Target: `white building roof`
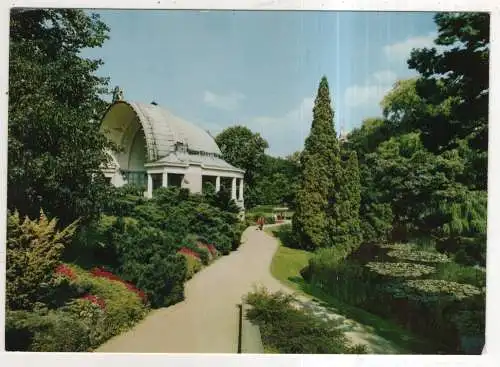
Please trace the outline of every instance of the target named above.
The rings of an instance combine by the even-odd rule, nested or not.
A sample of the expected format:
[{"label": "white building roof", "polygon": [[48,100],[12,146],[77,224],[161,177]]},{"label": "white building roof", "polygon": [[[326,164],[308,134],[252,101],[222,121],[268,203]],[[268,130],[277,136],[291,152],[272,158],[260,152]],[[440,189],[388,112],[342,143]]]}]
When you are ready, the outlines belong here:
[{"label": "white building roof", "polygon": [[228,163],[224,160],[220,158],[213,155],[194,154],[179,152],[173,152],[157,161],[153,164],[163,164],[178,165],[182,166],[186,165],[200,165],[204,168],[208,169],[212,168],[232,171],[244,173],[245,171],[241,169],[235,167]]},{"label": "white building roof", "polygon": [[157,105],[134,102],[127,102],[136,113],[143,127],[146,136],[146,140],[153,139],[157,150],[157,158],[163,157],[175,150],[175,143],[181,142],[187,145],[190,150],[216,154],[221,155],[221,152],[214,140],[207,132],[197,126],[174,115],[167,110]]},{"label": "white building roof", "polygon": [[[101,128],[104,131],[112,131],[115,136],[115,141],[120,141],[126,133],[130,119],[130,112],[134,113],[144,132],[147,148],[147,158],[148,164],[168,164],[181,165],[198,164],[204,167],[242,172],[244,171],[229,164],[221,158],[222,154],[213,137],[206,131],[197,126],[174,115],[167,110],[157,105],[119,100],[112,104],[104,116]],[[176,150],[177,143],[182,143],[186,149]]]}]

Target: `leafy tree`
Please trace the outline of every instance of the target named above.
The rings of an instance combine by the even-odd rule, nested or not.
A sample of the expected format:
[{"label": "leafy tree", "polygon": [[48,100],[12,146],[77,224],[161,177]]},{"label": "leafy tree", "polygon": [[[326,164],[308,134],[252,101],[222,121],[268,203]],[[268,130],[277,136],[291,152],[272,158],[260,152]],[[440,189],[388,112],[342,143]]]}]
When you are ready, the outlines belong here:
[{"label": "leafy tree", "polygon": [[418,71],[421,75],[417,82],[417,93],[428,107],[419,120],[418,128],[422,131],[423,144],[433,152],[440,152],[457,146],[460,140],[465,139],[471,148],[477,150],[474,160],[482,186],[486,189],[486,182],[488,134],[489,67],[489,13],[439,13],[434,17],[438,28],[438,35],[435,41],[436,45],[443,46],[444,50],[438,52],[436,48],[413,50],[408,61],[409,67]]},{"label": "leafy tree", "polygon": [[346,249],[353,250],[357,248],[362,241],[359,216],[361,195],[360,190],[360,178],[357,154],[352,150],[344,163],[343,161],[342,168],[338,177],[338,186],[335,193],[337,198],[334,210],[336,222],[329,228],[332,246],[341,246]]},{"label": "leafy tree", "polygon": [[360,128],[353,129],[348,135],[347,140],[343,145],[346,152],[353,151],[357,153],[360,162],[364,162],[365,155],[369,153],[373,153],[379,145],[379,144],[388,139],[391,135],[388,125],[384,119],[378,118],[369,118],[364,120]]},{"label": "leafy tree", "polygon": [[387,240],[392,228],[393,220],[392,208],[390,202],[386,202],[379,183],[375,178],[376,169],[371,162],[367,164],[367,159],[373,159],[373,155],[369,155],[375,152],[380,144],[389,139],[390,133],[390,127],[386,120],[378,118],[371,118],[365,120],[360,128],[352,130],[343,146],[346,152],[352,151],[357,152],[359,163],[360,187],[360,206],[359,211],[360,225],[363,241],[370,243],[383,242]]},{"label": "leafy tree", "polygon": [[245,175],[244,177],[246,184],[244,188],[245,192],[245,200],[247,208],[255,205],[256,195],[252,195],[252,190],[258,171],[263,165],[265,151],[268,147],[267,141],[261,137],[259,133],[254,133],[246,127],[242,126],[234,126],[226,129],[219,134],[215,139],[220,148],[225,160],[234,166],[245,170]]},{"label": "leafy tree", "polygon": [[290,159],[265,155],[264,163],[258,173],[258,178],[254,186],[255,190],[259,192],[258,200],[258,204],[286,204],[293,207],[298,183],[298,176],[300,172],[299,163]]},{"label": "leafy tree", "polygon": [[99,94],[106,92],[107,80],[94,74],[102,62],[81,57],[80,51],[85,48],[100,47],[107,38],[108,27],[95,15],[87,15],[83,10],[62,9],[15,10],[11,12],[10,32],[9,87],[8,207],[17,210],[24,215],[36,216],[42,206],[49,216],[60,218],[62,224],[68,223],[79,217],[88,218],[98,213],[106,195],[105,182],[99,168],[100,164],[106,160],[104,149],[108,145],[105,139],[99,132],[99,116],[107,105],[99,98]]},{"label": "leafy tree", "polygon": [[305,147],[301,155],[301,176],[299,186],[297,191],[295,213],[293,219],[293,228],[302,248],[314,248],[326,246],[329,240],[327,229],[329,225],[335,225],[333,220],[329,218],[336,203],[332,200],[331,196],[336,187],[335,175],[340,169],[339,148],[333,123],[334,113],[331,104],[328,82],[325,76],[320,82],[313,110],[313,119],[310,133],[305,142]]},{"label": "leafy tree", "polygon": [[418,125],[419,118],[424,114],[427,106],[422,99],[417,93],[416,84],[417,86],[417,77],[412,79],[400,80],[396,82],[391,91],[385,95],[380,104],[383,110],[383,114],[385,119],[385,125],[392,135],[398,134],[398,135],[414,131]]}]

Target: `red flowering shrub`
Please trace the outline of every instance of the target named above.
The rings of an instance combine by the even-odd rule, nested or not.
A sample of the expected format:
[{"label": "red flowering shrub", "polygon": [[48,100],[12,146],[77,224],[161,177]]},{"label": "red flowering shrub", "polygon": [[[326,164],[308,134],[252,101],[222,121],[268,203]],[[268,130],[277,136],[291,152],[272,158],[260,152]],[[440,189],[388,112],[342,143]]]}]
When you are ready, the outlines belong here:
[{"label": "red flowering shrub", "polygon": [[135,287],[135,285],[122,279],[116,275],[112,273],[101,268],[94,268],[91,270],[91,274],[96,277],[98,277],[105,278],[110,280],[119,282],[125,285],[127,289],[137,294],[141,299],[144,303],[148,300],[144,292]]},{"label": "red flowering shrub", "polygon": [[186,247],[182,247],[178,252],[178,253],[190,256],[192,256],[198,259],[200,258],[200,255],[196,252],[193,250]]},{"label": "red flowering shrub", "polygon": [[76,276],[72,269],[67,266],[68,265],[62,264],[56,268],[55,274],[58,275],[66,277],[72,280],[76,280]]},{"label": "red flowering shrub", "polygon": [[94,304],[98,306],[102,309],[104,310],[106,307],[105,301],[101,298],[97,296],[89,294],[87,294],[80,298],[89,301]]}]

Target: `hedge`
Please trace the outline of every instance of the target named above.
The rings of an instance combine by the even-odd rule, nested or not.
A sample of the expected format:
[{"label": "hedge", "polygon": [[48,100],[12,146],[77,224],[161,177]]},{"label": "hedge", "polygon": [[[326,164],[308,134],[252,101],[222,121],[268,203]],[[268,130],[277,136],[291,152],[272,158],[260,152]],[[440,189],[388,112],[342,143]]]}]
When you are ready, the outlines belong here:
[{"label": "hedge", "polygon": [[51,309],[41,304],[33,310],[6,311],[6,350],[57,352],[80,352],[92,350],[110,338],[129,329],[144,317],[148,311],[147,306],[136,292],[129,289],[121,282],[95,276],[74,265],[67,265],[59,274],[59,286],[67,295],[68,299],[62,307]]}]

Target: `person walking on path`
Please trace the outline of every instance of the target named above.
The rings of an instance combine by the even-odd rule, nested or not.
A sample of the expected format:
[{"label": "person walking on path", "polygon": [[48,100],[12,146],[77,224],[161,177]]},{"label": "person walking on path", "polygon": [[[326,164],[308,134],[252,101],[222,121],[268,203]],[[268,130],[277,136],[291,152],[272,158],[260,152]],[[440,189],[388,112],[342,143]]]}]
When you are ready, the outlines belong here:
[{"label": "person walking on path", "polygon": [[263,230],[263,226],[265,221],[263,216],[262,217],[261,215],[257,221],[258,226],[259,230],[263,231],[261,230]]}]

